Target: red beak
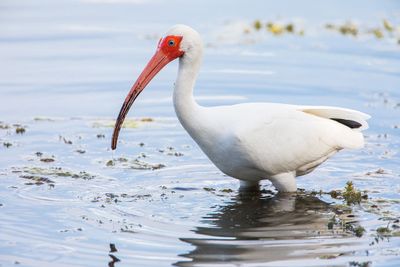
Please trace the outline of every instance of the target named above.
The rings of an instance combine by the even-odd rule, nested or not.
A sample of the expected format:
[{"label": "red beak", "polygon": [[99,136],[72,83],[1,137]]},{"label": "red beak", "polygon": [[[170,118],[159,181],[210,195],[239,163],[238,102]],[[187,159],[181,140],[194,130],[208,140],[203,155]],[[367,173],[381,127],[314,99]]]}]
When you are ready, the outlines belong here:
[{"label": "red beak", "polygon": [[[155,54],[150,60],[145,68],[140,75],[137,80],[132,87],[125,100],[122,106],[115,125],[112,140],[111,148],[114,150],[116,149],[119,134],[121,127],[128,112],[133,103],[137,97],[160,70],[166,65],[170,62],[183,54],[184,53],[176,54],[172,55],[166,51],[159,45]],[[161,45],[161,39],[160,42]]]}]

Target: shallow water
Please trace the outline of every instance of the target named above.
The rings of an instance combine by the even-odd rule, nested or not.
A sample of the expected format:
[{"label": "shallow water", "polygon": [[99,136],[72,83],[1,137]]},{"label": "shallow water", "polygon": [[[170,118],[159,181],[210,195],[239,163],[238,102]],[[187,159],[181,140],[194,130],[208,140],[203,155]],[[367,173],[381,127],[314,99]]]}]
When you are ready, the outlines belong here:
[{"label": "shallow water", "polygon": [[[380,25],[384,17],[399,26],[400,9],[396,1],[374,2],[354,1],[352,6],[331,2],[324,8],[314,1],[303,1],[299,4],[258,1],[250,5],[246,1],[233,5],[226,1],[190,3],[179,1],[88,0],[84,1],[34,1],[22,3],[8,1],[0,3],[0,56],[2,60],[0,76],[0,192],[0,266],[105,266],[337,266],[398,266],[400,249],[398,233],[400,178],[399,156],[400,140],[400,61],[398,44],[394,33],[379,39],[363,33],[356,38],[325,30],[324,24],[356,20],[362,30]],[[176,120],[171,102],[172,86],[176,73],[176,62],[163,70],[138,99],[130,114],[130,128],[122,129],[118,151],[113,153],[109,148],[113,121],[130,86],[154,51],[158,37],[171,25],[179,22],[194,26],[204,37],[206,46],[204,62],[195,94],[202,105],[221,105],[246,102],[280,102],[298,104],[335,105],[357,109],[372,115],[364,149],[355,151],[342,151],[312,173],[298,179],[298,186],[307,190],[296,195],[278,195],[266,180],[259,194],[239,193],[237,181],[220,173],[202,153]],[[292,21],[304,28],[305,36],[288,34],[276,37],[264,32],[242,33],[255,19]],[[348,208],[341,200],[324,193],[334,189],[343,189],[348,180],[352,180],[358,189],[367,191],[368,199]],[[363,226],[366,231],[360,238],[347,226]],[[387,226],[391,234],[379,234],[376,229]],[[21,124],[27,131],[19,135],[14,124]],[[328,226],[335,215],[336,221],[331,230]]]}]

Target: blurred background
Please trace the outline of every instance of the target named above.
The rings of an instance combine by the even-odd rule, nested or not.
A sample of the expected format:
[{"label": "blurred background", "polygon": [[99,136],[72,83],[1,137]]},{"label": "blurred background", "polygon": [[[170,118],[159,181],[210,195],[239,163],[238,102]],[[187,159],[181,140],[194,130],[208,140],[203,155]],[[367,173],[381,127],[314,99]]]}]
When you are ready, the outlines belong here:
[{"label": "blurred background", "polygon": [[[314,104],[315,100],[309,97],[321,97],[319,104],[325,104],[331,102],[331,94],[341,93],[338,101],[349,101],[347,94],[370,95],[374,93],[389,91],[396,95],[399,82],[399,5],[397,1],[291,1],[219,1],[215,2],[189,1],[134,0],[6,1],[0,3],[1,36],[0,49],[1,62],[0,84],[1,98],[0,113],[19,118],[30,115],[73,116],[91,115],[115,116],[121,102],[131,85],[154,51],[159,37],[173,25],[179,23],[188,25],[200,31],[206,45],[204,62],[196,93],[200,98],[215,95],[223,95],[231,98],[223,100],[229,102],[252,101],[275,101],[293,103]],[[141,114],[147,102],[169,98],[176,73],[176,66],[171,66],[163,71],[155,81],[151,89],[144,92],[136,107]],[[292,31],[279,33],[279,27],[293,26]],[[155,110],[151,108],[144,113],[152,116]],[[169,101],[158,105],[171,107]],[[268,30],[268,22],[277,27]],[[391,28],[385,29],[384,20]],[[171,115],[172,109],[166,108]],[[353,102],[346,105],[358,105]]]}]

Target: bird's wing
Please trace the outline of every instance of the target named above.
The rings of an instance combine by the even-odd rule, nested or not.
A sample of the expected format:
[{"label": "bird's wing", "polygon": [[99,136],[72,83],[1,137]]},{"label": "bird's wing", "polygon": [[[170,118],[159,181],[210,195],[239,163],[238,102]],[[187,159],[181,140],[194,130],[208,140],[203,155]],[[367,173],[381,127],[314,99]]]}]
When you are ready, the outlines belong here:
[{"label": "bird's wing", "polygon": [[[252,117],[237,115],[241,122],[235,131],[235,141],[232,147],[239,147],[241,152],[246,153],[258,169],[267,168],[269,173],[276,173],[298,169],[314,162],[320,163],[336,151],[345,148],[359,148],[363,146],[364,142],[362,134],[359,130],[355,131],[343,123],[335,122],[335,119],[347,120],[359,123],[364,128],[368,127],[366,121],[368,115],[355,111],[346,109],[327,107],[315,107],[284,105],[267,105],[263,106],[253,106]],[[259,115],[264,113],[264,117]]]},{"label": "bird's wing", "polygon": [[343,108],[326,106],[299,106],[299,110],[304,112],[310,114],[320,117],[329,119],[334,120],[351,128],[358,131],[362,131],[368,129],[368,125],[367,120],[371,117],[367,114],[363,113],[359,111]]}]

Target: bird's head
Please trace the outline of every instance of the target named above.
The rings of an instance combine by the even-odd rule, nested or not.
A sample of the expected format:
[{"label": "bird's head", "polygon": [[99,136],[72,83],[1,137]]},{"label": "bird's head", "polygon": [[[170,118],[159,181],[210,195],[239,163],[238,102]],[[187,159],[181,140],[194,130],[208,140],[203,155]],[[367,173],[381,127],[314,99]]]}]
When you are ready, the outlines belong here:
[{"label": "bird's head", "polygon": [[180,58],[185,61],[190,61],[197,60],[201,56],[202,48],[202,44],[200,36],[196,31],[189,27],[184,25],[175,25],[160,39],[155,53],[146,66],[132,87],[125,100],[122,106],[115,125],[112,140],[111,149],[116,149],[120,129],[127,114],[131,106],[137,97],[160,70],[170,62],[178,58]]}]

